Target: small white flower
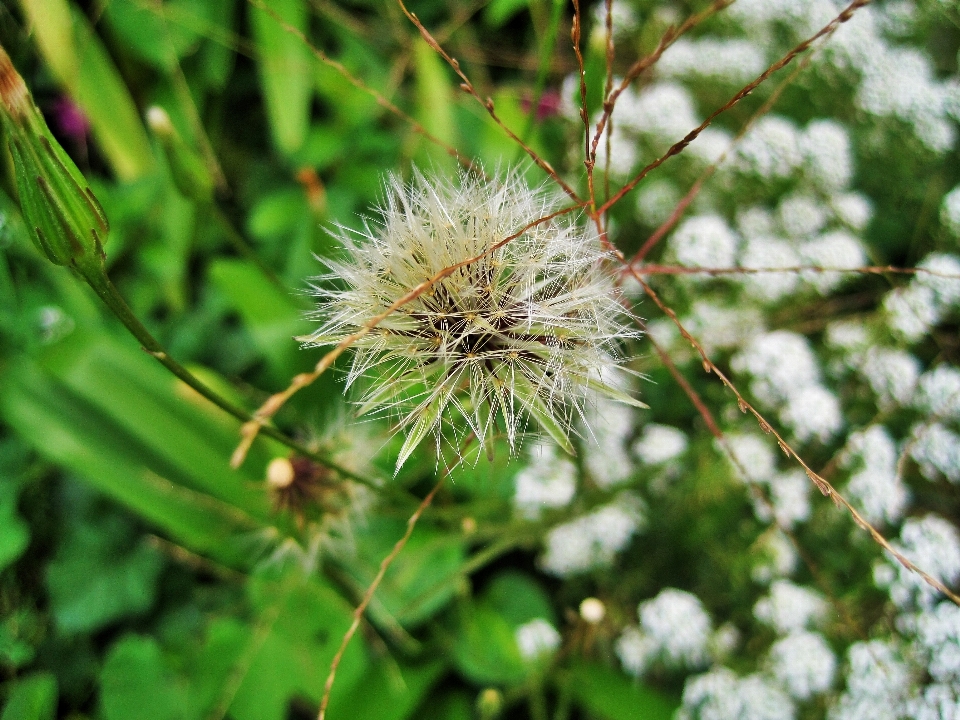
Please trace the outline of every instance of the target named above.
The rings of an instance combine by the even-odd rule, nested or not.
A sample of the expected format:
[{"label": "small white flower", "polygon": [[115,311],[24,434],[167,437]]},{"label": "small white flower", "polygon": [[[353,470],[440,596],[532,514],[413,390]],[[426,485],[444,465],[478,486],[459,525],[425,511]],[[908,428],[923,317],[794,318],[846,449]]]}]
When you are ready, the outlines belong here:
[{"label": "small white flower", "polygon": [[546,620],[542,618],[536,618],[516,628],[515,637],[521,656],[524,660],[533,661],[552,653],[560,646],[561,640],[560,633]]},{"label": "small white flower", "polygon": [[[911,518],[906,521],[901,529],[900,539],[892,545],[912,562],[948,586],[960,579],[960,535],[951,523],[933,514],[920,519]],[[920,608],[931,608],[940,594],[922,578],[889,556],[885,563],[879,563],[874,572],[875,582],[882,587],[887,587],[891,598],[898,607],[905,608],[914,605]]]},{"label": "small white flower", "polygon": [[678,262],[683,265],[691,267],[732,267],[734,260],[738,242],[737,236],[719,215],[705,215],[691,218],[683,222],[670,239],[669,244]]},{"label": "small white flower", "polygon": [[758,674],[740,678],[728,668],[716,667],[707,673],[689,678],[684,687],[681,707],[677,714],[679,720],[791,720],[795,717],[795,707],[790,697]]},{"label": "small white flower", "polygon": [[649,423],[644,428],[643,433],[633,446],[633,451],[645,465],[656,465],[667,462],[679,456],[686,450],[688,443],[686,435],[678,429],[670,426]]},{"label": "small white flower", "polygon": [[[609,389],[605,379],[615,366],[620,339],[638,335],[622,325],[623,309],[602,264],[606,257],[593,237],[564,219],[529,225],[557,210],[560,198],[528,188],[517,172],[490,181],[462,173],[457,181],[429,179],[418,173],[408,186],[390,178],[378,222],[353,236],[344,231],[341,236],[348,258],[327,263],[330,273],[315,284],[321,328],[302,340],[309,346],[333,345],[366,327],[373,318],[447,268],[461,265],[385,318],[377,327],[353,343],[353,360],[346,385],[365,384],[358,399],[359,413],[376,412],[397,417],[397,427],[407,435],[397,461],[398,469],[425,437],[433,434],[438,447],[443,436],[457,442],[471,432],[483,446],[502,433],[514,449],[530,417],[567,449],[574,419],[582,416],[589,391]],[[516,233],[517,239],[499,244]]]},{"label": "small white flower", "polygon": [[574,520],[551,528],[545,539],[546,549],[540,560],[540,565],[545,572],[561,577],[565,577],[610,565],[618,552],[624,549],[636,533],[646,526],[646,509],[641,497],[628,493],[622,493],[615,501]]},{"label": "small white flower", "polygon": [[782,634],[802,630],[821,619],[827,611],[827,603],[820,594],[809,588],[797,585],[785,580],[777,580],[771,586],[769,596],[758,601],[754,608],[754,615],[761,621],[769,625]]},{"label": "small white flower", "polygon": [[805,631],[796,631],[779,640],[771,647],[769,656],[772,673],[792,696],[798,700],[804,701],[829,689],[833,681],[836,669],[836,658],[822,634]]},{"label": "small white flower", "polygon": [[710,618],[699,599],[691,593],[673,588],[665,588],[654,598],[640,604],[638,608],[641,631],[653,642],[653,653],[667,665],[677,667],[695,667],[706,662],[708,645],[711,636],[712,626]]},{"label": "small white flower", "polygon": [[572,499],[576,490],[576,467],[568,458],[560,454],[554,443],[538,442],[529,449],[529,464],[516,475],[515,484],[514,504],[524,516],[533,519],[539,517],[542,509],[565,507]]}]

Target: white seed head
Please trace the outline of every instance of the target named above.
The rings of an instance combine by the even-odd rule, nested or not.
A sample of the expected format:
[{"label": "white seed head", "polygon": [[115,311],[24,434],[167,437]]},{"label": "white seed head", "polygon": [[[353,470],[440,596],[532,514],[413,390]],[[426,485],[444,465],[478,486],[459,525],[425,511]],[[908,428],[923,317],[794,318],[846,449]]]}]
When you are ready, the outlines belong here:
[{"label": "white seed head", "polygon": [[592,391],[632,402],[608,380],[620,356],[620,341],[640,334],[623,326],[624,309],[602,265],[608,259],[598,241],[565,216],[537,223],[560,207],[559,197],[527,187],[516,171],[489,181],[463,172],[455,182],[416,174],[409,185],[390,177],[378,220],[358,233],[340,233],[348,257],[327,263],[329,273],[316,281],[318,331],[301,339],[309,346],[332,345],[361,330],[400,299],[408,300],[352,345],[353,359],[346,386],[360,385],[358,413],[381,413],[394,419],[407,438],[397,460],[398,469],[426,436],[458,442],[472,433],[483,446],[502,433],[514,450],[531,417],[562,446],[571,450],[569,436]]}]

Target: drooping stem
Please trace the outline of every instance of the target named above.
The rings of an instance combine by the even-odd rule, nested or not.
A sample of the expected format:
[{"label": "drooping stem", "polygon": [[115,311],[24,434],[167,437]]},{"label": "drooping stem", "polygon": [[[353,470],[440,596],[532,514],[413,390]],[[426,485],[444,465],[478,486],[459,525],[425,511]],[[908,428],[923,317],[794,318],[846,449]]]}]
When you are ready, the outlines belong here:
[{"label": "drooping stem", "polygon": [[[77,266],[77,271],[104,303],[140,343],[144,349],[180,380],[225,412],[242,422],[252,421],[252,414],[213,390],[168,354],[164,348],[135,315],[99,263]],[[378,487],[375,483],[344,468],[269,425],[263,425],[261,431],[266,435],[285,445],[295,452],[332,469],[344,477],[374,487]]]}]

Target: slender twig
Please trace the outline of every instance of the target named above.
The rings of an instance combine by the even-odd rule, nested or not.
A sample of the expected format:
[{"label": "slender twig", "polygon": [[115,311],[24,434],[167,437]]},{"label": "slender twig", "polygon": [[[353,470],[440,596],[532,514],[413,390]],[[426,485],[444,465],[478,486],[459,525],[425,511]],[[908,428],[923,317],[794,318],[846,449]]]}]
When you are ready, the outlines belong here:
[{"label": "slender twig", "polygon": [[[168,354],[164,348],[133,313],[105,272],[92,272],[81,272],[83,278],[106,305],[140,343],[145,351],[156,359],[174,375],[202,396],[224,411],[242,422],[249,422],[252,418],[251,414],[214,391]],[[334,470],[342,476],[377,488],[373,481],[358,475],[323,456],[271,426],[263,426],[264,434],[280,442],[296,452]]]},{"label": "slender twig", "polygon": [[[421,22],[415,14],[409,11],[402,0],[396,0],[402,11],[410,21],[419,31],[422,37],[432,49],[446,61],[462,81],[460,87],[463,91],[475,98],[487,111],[496,124],[516,143],[523,149],[536,165],[546,172],[553,181],[574,201],[580,202],[580,198],[570,185],[565,182],[548,162],[541,157],[537,153],[503,122],[496,112],[494,102],[490,97],[482,98],[468,77],[461,68],[458,61],[447,53],[440,44]],[[248,0],[253,3],[261,0]]]},{"label": "slender twig", "polygon": [[435,485],[408,519],[405,533],[396,543],[391,551],[381,562],[378,572],[367,589],[360,603],[354,611],[351,624],[343,637],[340,645],[331,662],[329,672],[325,682],[318,714],[318,720],[324,720],[327,708],[339,665],[352,638],[358,629],[364,613],[391,564],[403,549],[409,540],[421,515],[429,506],[449,474],[451,469],[447,468]]},{"label": "slender twig", "polygon": [[909,268],[890,266],[835,267],[827,266],[794,266],[757,268],[751,267],[729,267],[705,268],[671,265],[648,264],[634,267],[625,267],[620,270],[621,275],[630,275],[635,272],[641,276],[664,275],[695,275],[704,274],[712,276],[745,275],[772,273],[850,273],[875,275],[892,274],[925,275],[953,279],[960,279],[960,274],[942,272],[925,268]]},{"label": "slender twig", "polygon": [[714,119],[735,106],[764,82],[773,74],[787,65],[800,54],[806,51],[819,39],[832,33],[843,23],[847,22],[858,9],[868,4],[872,0],[855,0],[848,7],[811,37],[805,40],[791,50],[779,60],[771,65],[756,78],[737,93],[726,103],[712,113],[696,128],[668,149],[666,153],[645,167],[599,208],[598,213],[603,214],[645,178],[650,172],[658,167],[671,157],[680,153],[692,142],[712,123]]}]

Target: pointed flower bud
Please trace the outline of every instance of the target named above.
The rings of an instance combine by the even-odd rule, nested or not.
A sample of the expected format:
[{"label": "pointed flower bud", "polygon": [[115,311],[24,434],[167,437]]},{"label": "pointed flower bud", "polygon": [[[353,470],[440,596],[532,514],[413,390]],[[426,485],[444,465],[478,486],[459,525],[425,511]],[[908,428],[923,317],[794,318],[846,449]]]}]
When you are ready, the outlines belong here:
[{"label": "pointed flower bud", "polygon": [[173,125],[166,111],[158,106],[153,106],[148,109],[146,117],[148,125],[163,147],[174,183],[181,195],[190,200],[200,203],[210,202],[213,197],[214,181],[200,156],[184,141]]},{"label": "pointed flower bud", "polygon": [[80,171],[51,134],[42,115],[37,108],[22,78],[14,68],[7,53],[0,46],[0,123],[6,136],[12,157],[22,212],[36,244],[45,256],[58,265],[91,266],[101,264],[108,226],[103,210]]}]

